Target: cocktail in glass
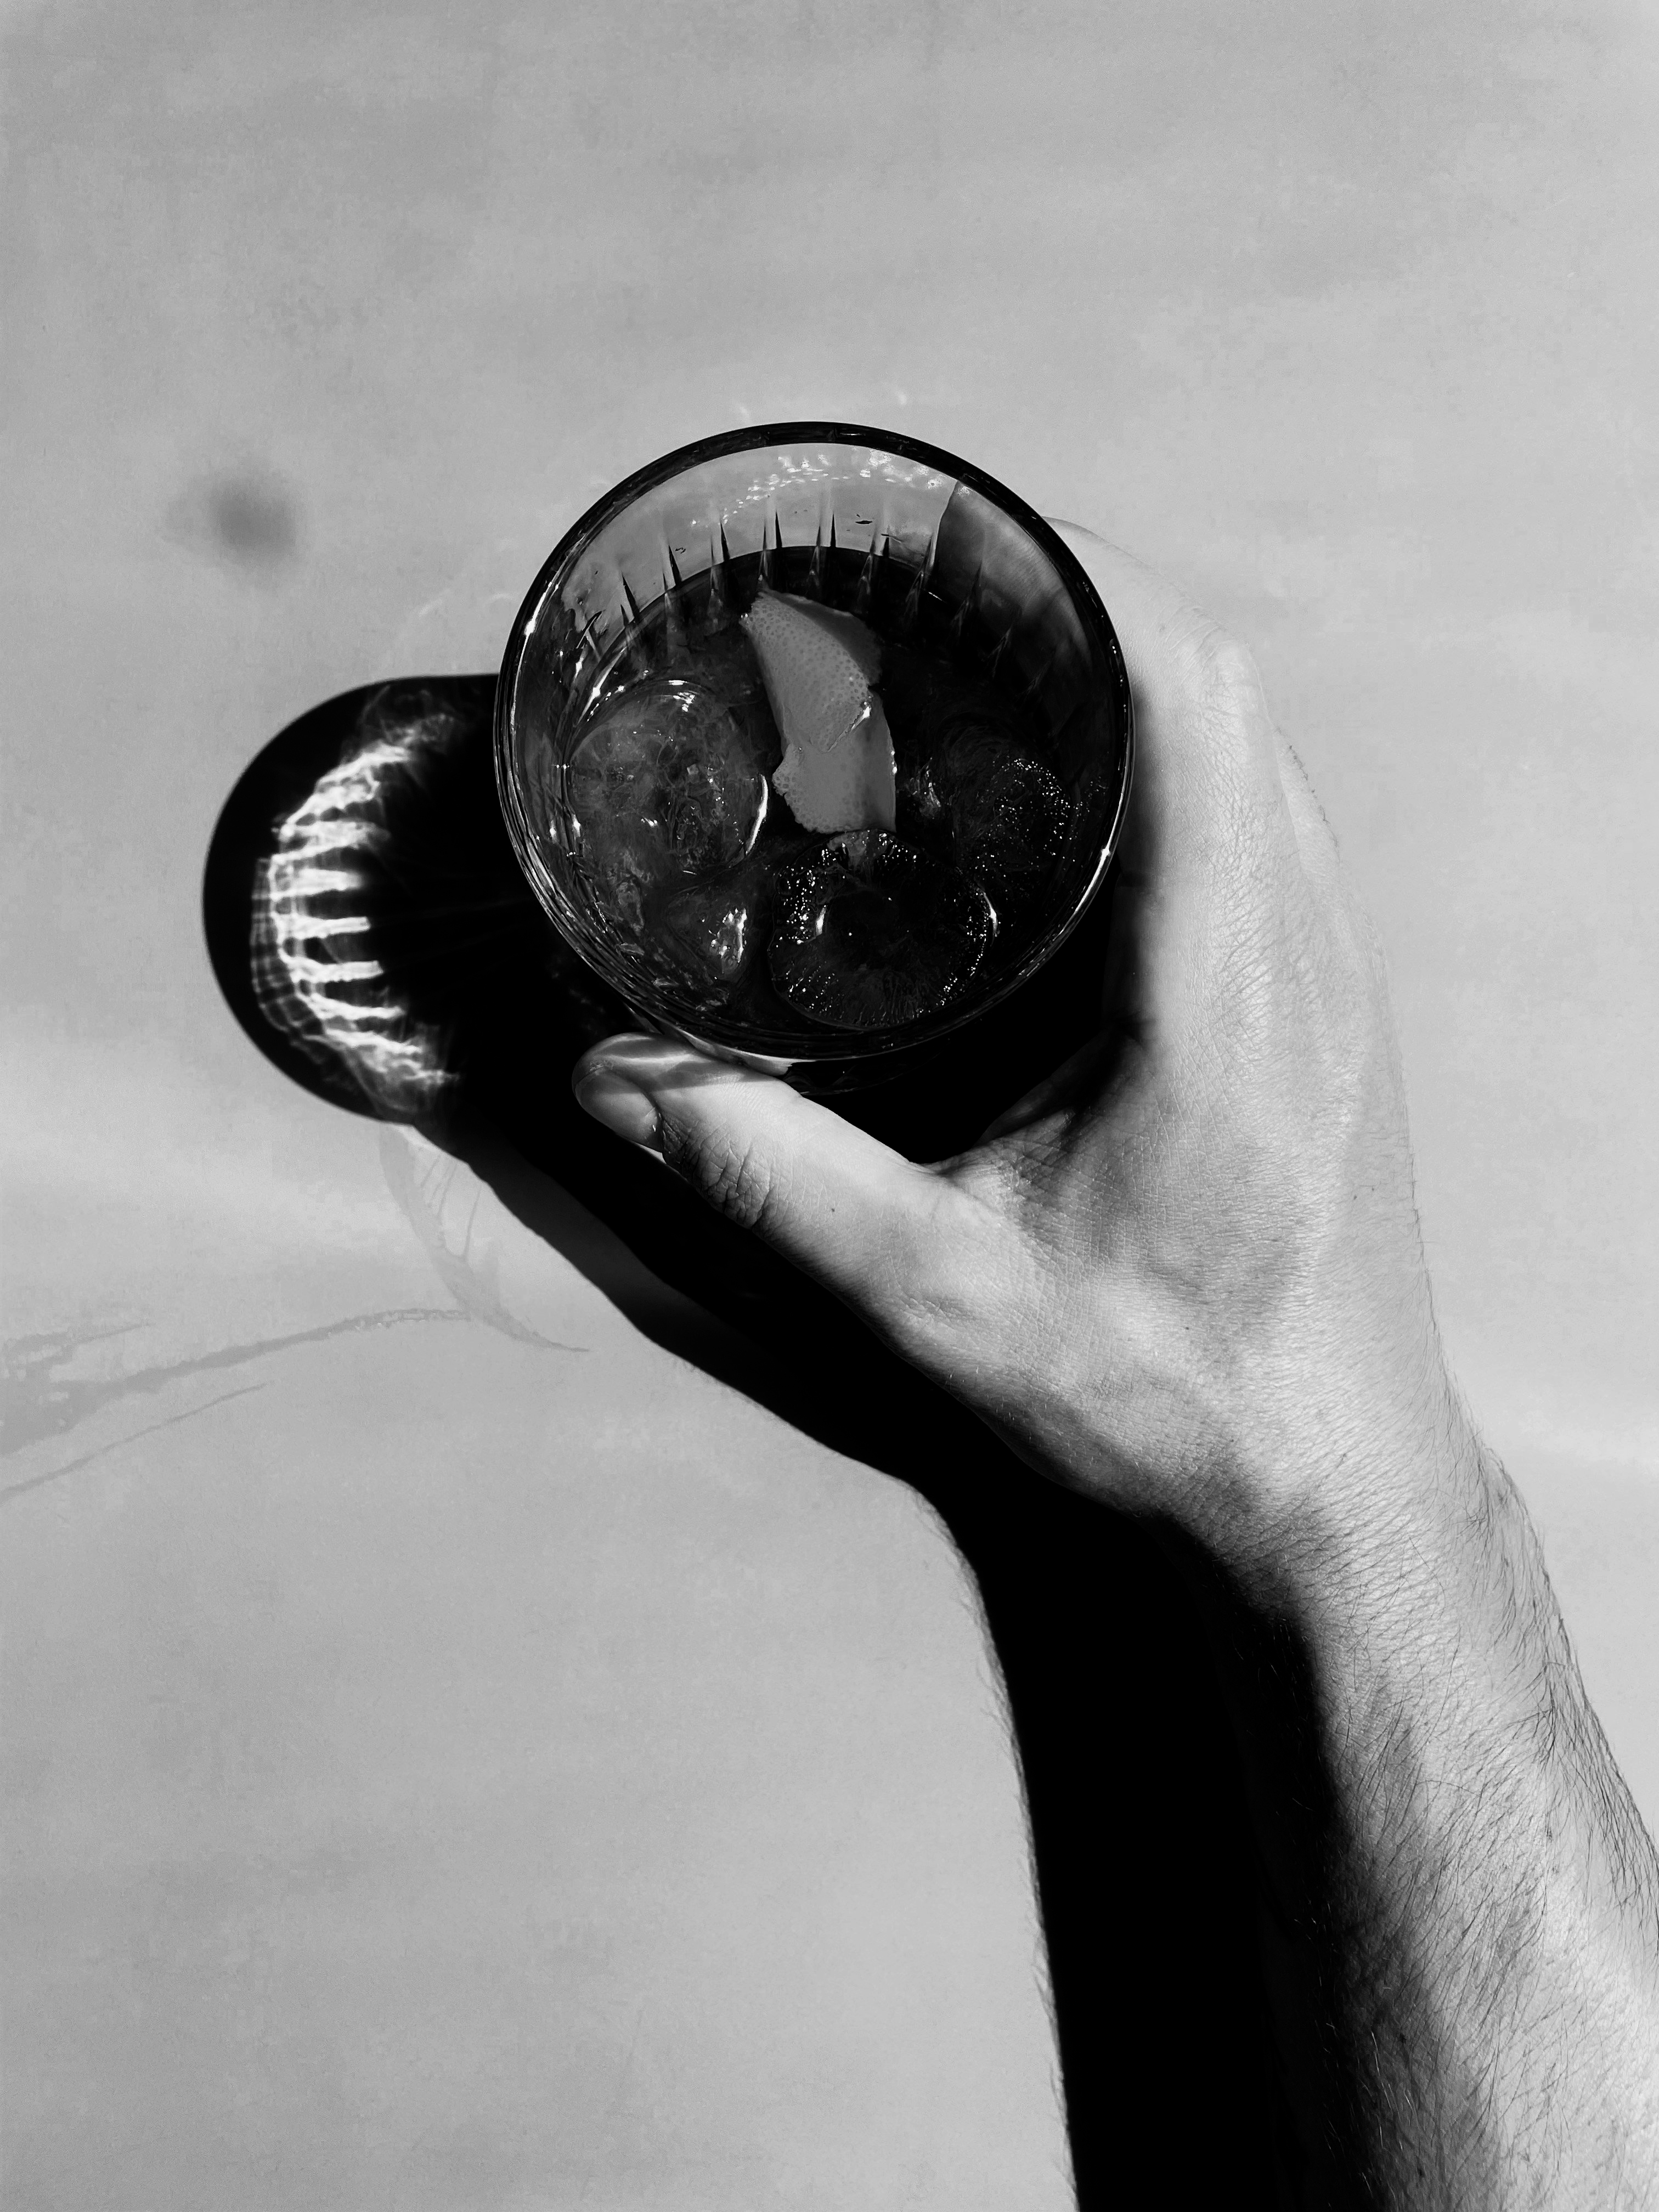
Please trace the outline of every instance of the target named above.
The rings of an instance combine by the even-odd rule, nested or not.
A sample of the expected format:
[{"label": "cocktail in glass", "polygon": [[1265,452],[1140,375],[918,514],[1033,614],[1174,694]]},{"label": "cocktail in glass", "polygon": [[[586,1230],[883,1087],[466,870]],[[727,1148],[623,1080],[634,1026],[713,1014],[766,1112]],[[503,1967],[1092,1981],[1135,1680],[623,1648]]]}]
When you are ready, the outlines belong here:
[{"label": "cocktail in glass", "polygon": [[1108,617],[1077,559],[1038,516],[978,470],[915,441],[855,427],[791,423],[708,441],[665,458],[607,495],[564,538],[538,576],[513,628],[497,690],[495,753],[502,805],[521,866],[556,927],[647,1024],[822,1091],[891,1073],[1019,988],[1071,933],[1103,879],[1121,825],[1131,772],[1132,718],[1121,656]]}]

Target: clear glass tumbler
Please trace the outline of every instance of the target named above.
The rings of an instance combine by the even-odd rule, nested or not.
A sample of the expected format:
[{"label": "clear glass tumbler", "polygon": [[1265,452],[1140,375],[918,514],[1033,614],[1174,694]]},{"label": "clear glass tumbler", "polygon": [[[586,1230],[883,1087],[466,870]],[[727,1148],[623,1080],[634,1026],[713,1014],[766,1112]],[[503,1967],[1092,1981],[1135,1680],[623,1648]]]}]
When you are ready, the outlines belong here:
[{"label": "clear glass tumbler", "polygon": [[[1108,614],[1077,558],[1033,510],[972,465],[908,438],[859,426],[789,422],[708,439],[664,457],[606,494],[570,531],[545,562],[513,623],[495,704],[499,796],[515,852],[538,899],[562,935],[649,1027],[823,1092],[858,1085],[897,1070],[1018,990],[1068,938],[1099,888],[1121,830],[1133,767],[1133,714],[1121,653]],[[890,1026],[854,1030],[817,1027],[772,998],[740,1006],[714,1004],[608,916],[585,877],[567,771],[595,696],[640,638],[672,636],[714,612],[741,613],[763,586],[853,611],[885,607],[888,633],[927,637],[1039,719],[1047,759],[1067,796],[1041,901],[1018,933],[994,939],[969,982],[946,1003]]]}]

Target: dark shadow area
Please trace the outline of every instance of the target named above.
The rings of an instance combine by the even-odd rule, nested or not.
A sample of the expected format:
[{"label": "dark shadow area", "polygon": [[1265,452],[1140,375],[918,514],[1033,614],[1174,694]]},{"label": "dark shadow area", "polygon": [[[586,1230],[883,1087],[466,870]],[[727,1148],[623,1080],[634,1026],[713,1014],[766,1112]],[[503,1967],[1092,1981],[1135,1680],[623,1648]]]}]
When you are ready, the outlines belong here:
[{"label": "dark shadow area", "polygon": [[[941,1516],[976,1580],[1005,1681],[1024,1772],[1080,2204],[1332,2205],[1359,2198],[1321,2020],[1332,1996],[1308,1931],[1320,1922],[1310,1867],[1322,1850],[1316,1771],[1285,1767],[1218,1668],[1218,1648],[1243,1680],[1282,1685],[1295,1668],[1221,1592],[1204,1613],[1194,1595],[1203,1572],[1149,1529],[1034,1478],[962,1408],[882,1350],[844,1308],[709,1212],[668,1173],[592,1122],[570,1097],[569,1068],[586,1045],[630,1024],[627,1012],[550,932],[517,871],[495,801],[489,727],[493,678],[421,680],[343,695],[299,719],[258,757],[228,799],[211,845],[203,894],[208,945],[224,996],[255,1044],[296,1081],[351,1109],[410,1121],[478,1171],[519,1218],[556,1246],[653,1339],[744,1391],[823,1443],[911,1485]],[[1036,981],[910,1076],[835,1106],[916,1158],[957,1150],[1093,1032],[1110,903],[1107,896]],[[1291,1802],[1309,1811],[1310,1833],[1276,1844],[1272,1808]],[[871,1378],[856,1395],[819,1382],[853,1371]]]}]

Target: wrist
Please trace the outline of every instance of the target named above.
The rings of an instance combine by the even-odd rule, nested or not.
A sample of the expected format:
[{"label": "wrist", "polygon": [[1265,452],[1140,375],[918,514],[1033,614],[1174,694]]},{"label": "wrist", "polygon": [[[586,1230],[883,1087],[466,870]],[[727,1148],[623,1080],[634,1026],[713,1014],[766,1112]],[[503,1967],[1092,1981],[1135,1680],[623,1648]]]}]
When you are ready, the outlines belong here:
[{"label": "wrist", "polygon": [[1350,1372],[1327,1398],[1306,1398],[1297,1419],[1282,1426],[1272,1510],[1265,1516],[1246,1570],[1247,1586],[1269,1612],[1281,1614],[1304,1643],[1345,1735],[1363,1726],[1363,1714],[1406,1697],[1414,1704],[1437,1683],[1457,1686],[1456,1707],[1504,1731],[1526,1731],[1548,1699],[1547,1677],[1561,1633],[1534,1533],[1508,1474],[1481,1440],[1435,1346],[1425,1347],[1413,1370],[1396,1363],[1382,1389]]}]

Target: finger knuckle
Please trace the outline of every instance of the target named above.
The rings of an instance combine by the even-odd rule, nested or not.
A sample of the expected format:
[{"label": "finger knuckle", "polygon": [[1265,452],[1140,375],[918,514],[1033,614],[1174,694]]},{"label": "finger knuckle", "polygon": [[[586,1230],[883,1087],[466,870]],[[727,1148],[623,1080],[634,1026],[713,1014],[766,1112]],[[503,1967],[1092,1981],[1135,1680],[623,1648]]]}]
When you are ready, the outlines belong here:
[{"label": "finger knuckle", "polygon": [[1213,710],[1237,711],[1242,706],[1255,706],[1261,702],[1262,690],[1259,670],[1250,649],[1210,617],[1200,617],[1184,641],[1184,655],[1189,677],[1204,703]]},{"label": "finger knuckle", "polygon": [[669,1165],[687,1180],[717,1212],[744,1230],[763,1231],[776,1200],[775,1177],[763,1152],[754,1141],[714,1128],[665,1131],[664,1155]]},{"label": "finger knuckle", "polygon": [[989,1311],[995,1302],[1001,1254],[982,1217],[986,1209],[961,1190],[942,1186],[933,1210],[910,1224],[905,1234],[882,1255],[878,1271],[878,1297],[889,1338],[902,1355],[933,1371],[957,1369],[966,1358],[978,1364]]},{"label": "finger knuckle", "polygon": [[1173,640],[1174,658],[1181,690],[1203,730],[1217,763],[1235,759],[1239,765],[1258,754],[1264,732],[1271,729],[1271,718],[1259,669],[1250,649],[1210,617],[1194,611]]},{"label": "finger knuckle", "polygon": [[947,1372],[958,1364],[966,1339],[961,1299],[936,1287],[908,1281],[890,1285],[877,1307],[883,1334],[903,1359],[928,1374]]}]

